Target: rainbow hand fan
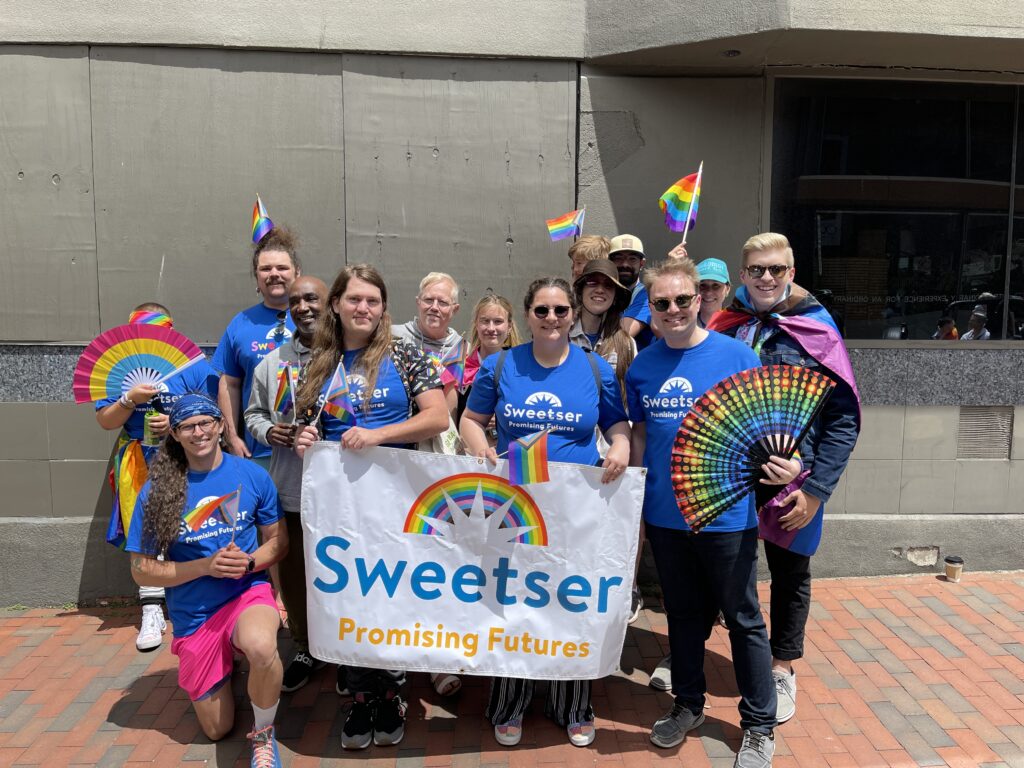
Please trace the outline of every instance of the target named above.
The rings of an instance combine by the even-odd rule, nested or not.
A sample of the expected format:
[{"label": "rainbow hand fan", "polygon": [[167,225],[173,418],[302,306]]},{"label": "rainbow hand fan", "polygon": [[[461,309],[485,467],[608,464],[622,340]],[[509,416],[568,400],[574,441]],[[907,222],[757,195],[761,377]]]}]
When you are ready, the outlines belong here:
[{"label": "rainbow hand fan", "polygon": [[757,487],[764,473],[761,467],[773,454],[790,459],[835,387],[833,379],[808,368],[777,365],[757,368],[736,374],[720,382],[707,391],[684,417],[673,447],[671,459],[671,479],[679,508],[691,530],[698,532]]},{"label": "rainbow hand fan", "polygon": [[194,342],[175,330],[163,326],[137,323],[115,327],[102,333],[87,346],[80,357],[74,373],[73,388],[76,403],[94,402],[106,398],[116,399],[142,383],[154,386],[203,358],[203,352]]}]

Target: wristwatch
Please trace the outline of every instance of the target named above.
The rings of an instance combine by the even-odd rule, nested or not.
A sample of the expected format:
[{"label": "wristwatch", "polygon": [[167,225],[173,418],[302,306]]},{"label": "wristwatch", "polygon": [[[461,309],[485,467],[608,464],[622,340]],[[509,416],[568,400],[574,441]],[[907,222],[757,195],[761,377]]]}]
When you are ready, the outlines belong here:
[{"label": "wristwatch", "polygon": [[254,572],[256,562],[255,558],[250,554],[248,557],[247,572],[250,573]]}]

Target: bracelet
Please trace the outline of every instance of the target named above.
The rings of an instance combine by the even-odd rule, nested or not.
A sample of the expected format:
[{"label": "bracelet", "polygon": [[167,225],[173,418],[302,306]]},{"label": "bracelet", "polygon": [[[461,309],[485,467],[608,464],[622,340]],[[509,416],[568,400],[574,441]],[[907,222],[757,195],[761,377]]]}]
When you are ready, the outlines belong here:
[{"label": "bracelet", "polygon": [[136,404],[130,399],[129,399],[127,394],[122,394],[122,395],[117,402],[119,406],[127,410],[135,411]]}]

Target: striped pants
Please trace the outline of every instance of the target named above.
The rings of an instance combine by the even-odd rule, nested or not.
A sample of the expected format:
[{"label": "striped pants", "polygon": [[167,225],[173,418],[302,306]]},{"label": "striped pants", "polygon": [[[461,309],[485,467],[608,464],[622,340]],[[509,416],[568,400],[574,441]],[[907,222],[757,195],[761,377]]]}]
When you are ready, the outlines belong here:
[{"label": "striped pants", "polygon": [[[545,714],[561,726],[593,720],[594,714],[591,704],[591,680],[560,680],[551,682],[545,705]],[[495,726],[517,718],[522,718],[533,697],[535,680],[499,677],[492,679],[489,701],[485,715]]]}]

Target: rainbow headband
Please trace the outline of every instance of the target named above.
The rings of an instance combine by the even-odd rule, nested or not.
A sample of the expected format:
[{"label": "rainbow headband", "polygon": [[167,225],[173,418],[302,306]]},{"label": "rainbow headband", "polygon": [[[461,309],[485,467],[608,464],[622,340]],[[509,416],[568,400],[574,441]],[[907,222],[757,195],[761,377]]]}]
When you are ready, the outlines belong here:
[{"label": "rainbow headband", "polygon": [[173,320],[168,314],[149,310],[133,310],[129,316],[129,324],[138,324],[155,325],[169,328],[173,328]]}]

